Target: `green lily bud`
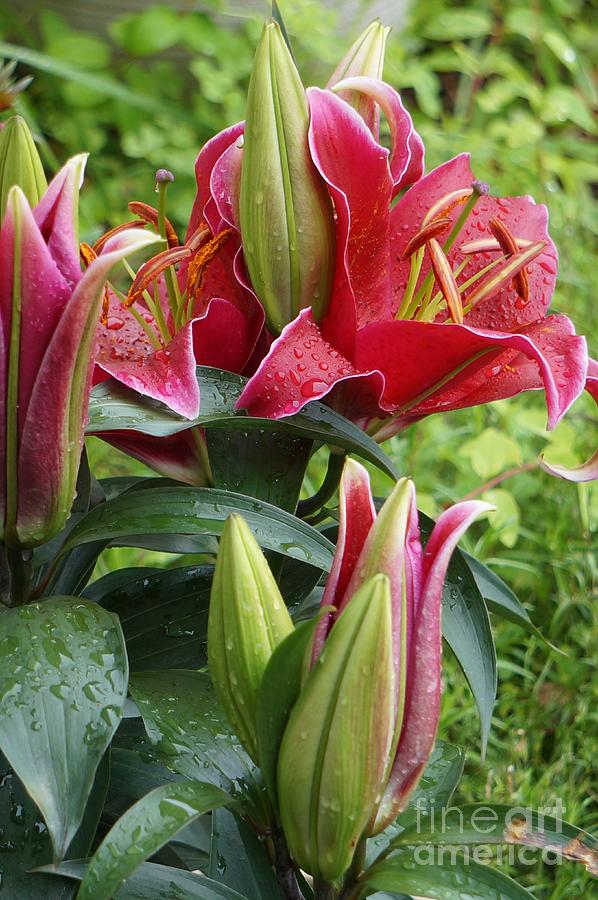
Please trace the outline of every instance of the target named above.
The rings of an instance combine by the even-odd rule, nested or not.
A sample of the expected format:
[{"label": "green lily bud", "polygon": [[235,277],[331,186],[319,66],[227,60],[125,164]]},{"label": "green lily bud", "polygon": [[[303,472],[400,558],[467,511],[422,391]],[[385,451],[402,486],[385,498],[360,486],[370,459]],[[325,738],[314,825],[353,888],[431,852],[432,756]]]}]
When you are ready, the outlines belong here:
[{"label": "green lily bud", "polygon": [[336,622],[317,661],[309,674],[291,714],[282,740],[278,762],[278,790],[281,818],[290,851],[299,865],[314,876],[327,881],[335,880],[350,866],[356,846],[380,800],[385,783],[395,724],[395,672],[393,662],[391,595],[389,579],[384,575],[375,575],[355,594]]},{"label": "green lily bud", "polygon": [[266,22],[257,50],[249,88],[244,138],[240,193],[240,225],[245,259],[252,285],[265,310],[268,327],[276,334],[297,316],[301,309],[311,307],[316,320],[320,320],[326,311],[330,297],[334,270],[334,225],[332,205],[326,187],[311,158],[308,144],[309,112],[306,92],[277,22]]},{"label": "green lily bud", "polygon": [[47,184],[41,161],[30,131],[24,119],[18,115],[9,119],[0,132],[0,224],[4,217],[9,191],[15,185],[20,187],[32,208],[37,204],[47,188]]},{"label": "green lily bud", "polygon": [[[368,77],[377,80],[382,79],[383,72],[386,43],[390,28],[382,25],[379,20],[375,20],[366,28],[349,49],[331,76],[327,85],[327,89],[332,89],[337,83],[347,78],[358,76]],[[347,90],[337,92],[340,97],[353,106],[366,122],[371,131],[377,128],[377,122],[378,114],[375,102],[362,92]]]},{"label": "green lily bud", "polygon": [[277,585],[264,556],[248,526],[240,516],[232,515],[225,521],[213,579],[208,625],[208,662],[217,696],[244,747],[255,761],[257,756],[255,726],[257,697],[263,674],[273,650],[294,628]]}]

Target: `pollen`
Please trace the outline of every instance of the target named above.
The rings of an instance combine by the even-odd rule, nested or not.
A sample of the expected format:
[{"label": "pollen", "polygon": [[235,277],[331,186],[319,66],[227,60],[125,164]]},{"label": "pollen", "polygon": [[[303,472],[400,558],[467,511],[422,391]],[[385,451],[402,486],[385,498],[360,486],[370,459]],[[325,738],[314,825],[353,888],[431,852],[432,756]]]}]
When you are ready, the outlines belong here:
[{"label": "pollen", "polygon": [[427,247],[435,277],[438,285],[445,300],[453,322],[463,324],[463,307],[459,288],[449,262],[440,245],[433,237],[427,244]]},{"label": "pollen", "polygon": [[457,207],[464,205],[474,193],[472,188],[453,191],[440,198],[428,211],[423,220],[422,225],[425,226],[440,217],[445,217]]},{"label": "pollen", "polygon": [[430,240],[437,237],[444,232],[451,223],[451,219],[445,216],[434,220],[422,228],[410,239],[403,252],[401,258],[406,260]]},{"label": "pollen", "polygon": [[[508,258],[517,253],[519,249],[517,240],[506,225],[498,217],[494,217],[489,220],[488,224],[492,233],[499,244],[506,258]],[[525,266],[513,276],[512,285],[522,300],[526,303],[529,298],[529,282],[527,272]]]},{"label": "pollen", "polygon": [[201,288],[203,272],[206,266],[220,248],[228,239],[234,233],[232,228],[223,229],[223,230],[199,247],[189,264],[187,278],[188,295],[196,298]]}]

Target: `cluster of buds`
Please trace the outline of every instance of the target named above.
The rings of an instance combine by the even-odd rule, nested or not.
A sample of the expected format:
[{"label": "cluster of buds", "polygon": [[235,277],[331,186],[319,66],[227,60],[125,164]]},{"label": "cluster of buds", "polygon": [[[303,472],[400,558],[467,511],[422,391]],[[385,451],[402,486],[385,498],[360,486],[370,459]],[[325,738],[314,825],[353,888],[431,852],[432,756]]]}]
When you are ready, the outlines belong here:
[{"label": "cluster of buds", "polygon": [[[441,515],[424,552],[419,537],[414,485],[407,479],[400,480],[376,517],[367,472],[356,461],[347,461],[341,478],[339,538],[333,564],[322,600],[322,611],[304,662],[304,678],[281,740],[277,766],[277,792],[280,818],[291,854],[302,869],[325,881],[335,881],[349,868],[359,841],[384,829],[405,805],[420,776],[433,746],[439,717],[441,642],[441,599],[446,570],[454,547],[469,524],[489,507],[485,503],[471,501],[456,505]],[[208,631],[208,658],[217,694],[244,746],[259,766],[259,747],[256,738],[256,706],[260,685],[273,650],[293,631],[293,625],[265,559],[245,522],[232,516],[225,528],[213,582]]]}]

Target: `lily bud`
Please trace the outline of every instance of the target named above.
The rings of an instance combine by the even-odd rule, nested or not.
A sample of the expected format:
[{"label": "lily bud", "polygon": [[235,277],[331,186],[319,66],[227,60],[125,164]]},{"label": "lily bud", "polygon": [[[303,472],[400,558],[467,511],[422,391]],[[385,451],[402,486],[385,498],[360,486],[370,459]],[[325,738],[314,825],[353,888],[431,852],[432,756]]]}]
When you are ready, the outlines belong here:
[{"label": "lily bud", "polygon": [[[347,78],[362,76],[378,80],[382,78],[386,43],[390,28],[382,25],[379,20],[375,20],[366,28],[349,49],[340,62],[330,78],[326,87],[330,90],[339,82]],[[379,130],[379,110],[374,100],[361,92],[348,90],[338,91],[338,96],[353,106],[362,117],[376,138]]]},{"label": "lily bud", "polygon": [[208,625],[208,662],[217,696],[244,747],[255,761],[257,757],[255,728],[257,697],[263,674],[272,653],[276,647],[294,628],[277,585],[264,556],[248,526],[239,515],[231,515],[225,524],[220,544],[213,580]]},{"label": "lily bud", "polygon": [[309,113],[306,95],[298,73],[278,25],[272,21],[265,25],[256,55],[249,88],[243,150],[240,195],[240,226],[245,260],[252,285],[265,310],[268,327],[276,334],[297,316],[301,309],[311,307],[316,320],[320,320],[326,311],[330,297],[334,270],[334,225],[332,205],[324,182],[312,162],[308,144]]},{"label": "lily bud", "polygon": [[299,866],[318,878],[331,881],[339,877],[350,865],[357,843],[378,805],[384,786],[395,723],[394,701],[395,683],[393,655],[390,581],[385,575],[377,575],[361,587],[337,621],[292,710],[282,741],[278,761],[278,790],[281,819],[290,851]]},{"label": "lily bud", "polygon": [[133,251],[158,240],[148,232],[130,231],[112,237],[100,255],[91,259],[85,273],[81,272],[76,226],[79,190],[86,157],[78,156],[66,163],[33,210],[20,186],[13,186],[8,195],[5,214],[0,231],[0,396],[4,397],[0,417],[0,540],[8,546],[33,547],[50,539],[63,528],[69,516],[76,489],[94,362],[95,337],[106,281],[113,266]]},{"label": "lily bud", "polygon": [[24,119],[18,115],[9,119],[0,132],[0,224],[4,217],[9,193],[13,186],[20,187],[30,206],[36,206],[47,188],[47,184],[41,161],[30,131]]}]

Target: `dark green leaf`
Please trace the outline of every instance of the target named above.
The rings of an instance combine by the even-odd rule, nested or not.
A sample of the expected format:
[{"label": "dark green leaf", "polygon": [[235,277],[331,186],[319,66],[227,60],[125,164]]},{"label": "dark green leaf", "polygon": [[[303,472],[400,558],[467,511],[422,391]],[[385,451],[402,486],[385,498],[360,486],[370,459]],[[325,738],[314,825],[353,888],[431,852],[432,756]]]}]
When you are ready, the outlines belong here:
[{"label": "dark green leaf", "polygon": [[426,846],[412,849],[408,848],[373,867],[367,877],[367,887],[375,890],[404,892],[437,900],[459,900],[466,897],[470,900],[529,900],[533,896],[514,881],[488,865],[481,865],[471,860],[463,860],[459,854],[454,861],[448,856],[436,862],[437,852],[433,847]]},{"label": "dark green leaf", "polygon": [[63,553],[81,544],[104,539],[123,540],[128,535],[150,534],[219,535],[228,516],[232,513],[242,514],[261,546],[328,570],[331,564],[333,545],[315,529],[290,514],[271,505],[240,494],[206,488],[196,488],[185,486],[128,492],[93,509],[77,524],[68,537]]},{"label": "dark green leaf", "polygon": [[443,593],[443,611],[442,618],[443,636],[451,648],[465,675],[478,707],[481,722],[482,754],[485,755],[497,689],[497,674],[495,645],[487,609],[470,569],[458,548],[454,553],[448,570]]},{"label": "dark green leaf", "polygon": [[291,709],[297,698],[301,685],[301,674],[307,649],[311,641],[318,620],[314,619],[298,626],[274,651],[268,663],[261,682],[256,713],[256,726],[258,757],[264,780],[272,801],[276,804],[276,769],[280,744]]},{"label": "dark green leaf", "polygon": [[130,689],[143,717],[147,732],[160,759],[173,770],[191,779],[197,779],[217,785],[230,794],[263,811],[266,804],[263,785],[257,778],[257,770],[231,729],[216,699],[208,675],[200,672],[180,670],[161,670],[157,672],[137,673],[131,677]]},{"label": "dark green leaf", "polygon": [[96,770],[121,718],[127,685],[127,661],[122,633],[116,617],[94,604],[75,598],[54,598],[42,604],[32,604],[2,613],[4,636],[0,643],[0,746],[41,811],[52,837],[56,858],[63,857],[81,822]]},{"label": "dark green leaf", "polygon": [[42,897],[46,900],[70,900],[75,892],[64,879],[53,879],[46,876],[30,874],[29,870],[49,863],[52,859],[52,845],[50,835],[38,810],[4,757],[0,755],[0,894],[10,900],[38,900]]},{"label": "dark green leaf", "polygon": [[252,428],[246,431],[235,429],[209,429],[206,434],[214,487],[244,494],[265,501],[290,512],[295,511],[312,444],[309,440],[279,432],[275,432]]},{"label": "dark green leaf", "polygon": [[227,809],[220,809],[215,811],[212,817],[212,839],[209,870],[210,877],[236,890],[243,892],[249,900],[283,900],[271,863],[267,856],[264,844],[248,826]]},{"label": "dark green leaf", "polygon": [[[142,863],[128,879],[125,885],[114,895],[116,900],[180,900],[231,900],[248,900],[245,896],[227,887],[204,876],[179,869],[151,863]],[[87,864],[85,860],[66,861],[56,867],[47,867],[46,871],[79,880],[83,877]]]},{"label": "dark green leaf", "polygon": [[203,814],[230,801],[229,796],[213,785],[188,781],[162,785],[140,799],[118,820],[104,839],[91,859],[80,886],[76,900],[109,900],[141,863],[153,854],[183,828]]},{"label": "dark green leaf", "polygon": [[101,586],[94,591],[103,607],[118,615],[125,637],[131,670],[136,671],[163,668],[198,668],[206,664],[205,644],[210,593],[213,569],[209,567],[192,566],[165,570],[147,570],[140,576],[133,571],[128,580],[122,572],[117,580],[113,578],[114,589],[103,579],[107,590],[102,591]]},{"label": "dark green leaf", "polygon": [[133,430],[156,436],[166,436],[196,425],[208,428],[261,429],[265,432],[280,432],[341,448],[353,453],[370,462],[394,479],[398,476],[392,463],[376,443],[358,427],[338,413],[318,402],[309,403],[300,414],[276,420],[245,416],[236,412],[235,405],[246,382],[241,376],[213,368],[200,366],[197,371],[201,394],[201,414],[196,420],[191,421],[178,416],[161,403],[142,396],[109,378],[94,388],[91,396],[87,432],[94,435],[113,430]]},{"label": "dark green leaf", "polygon": [[477,585],[490,611],[524,628],[546,644],[559,652],[542,634],[540,630],[533,624],[526,610],[512,590],[508,586],[494,571],[467,552],[461,551],[464,558],[471,570]]},{"label": "dark green leaf", "polygon": [[112,594],[118,593],[121,587],[125,586],[141,578],[155,574],[161,571],[155,567],[132,567],[119,569],[112,571],[90,583],[82,591],[80,595],[95,602],[100,602],[104,596],[108,597]]}]

